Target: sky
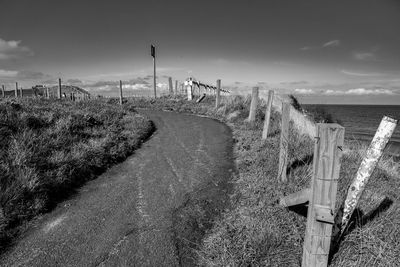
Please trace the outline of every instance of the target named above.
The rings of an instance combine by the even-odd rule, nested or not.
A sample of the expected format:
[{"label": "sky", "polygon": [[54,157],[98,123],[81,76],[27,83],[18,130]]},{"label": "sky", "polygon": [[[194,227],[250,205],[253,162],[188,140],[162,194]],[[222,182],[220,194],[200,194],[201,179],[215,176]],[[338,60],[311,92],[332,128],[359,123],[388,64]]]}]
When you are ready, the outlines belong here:
[{"label": "sky", "polygon": [[120,1],[88,0],[0,0],[0,84],[5,84],[7,89],[12,90],[17,82],[26,89],[36,84],[55,84],[60,76],[64,83],[79,86],[96,94],[117,94],[118,81],[122,80],[126,91],[131,94],[152,92],[153,61],[150,55],[150,44],[156,45],[157,81],[160,90],[165,88],[169,77],[182,81],[189,77],[214,85],[217,79],[222,79],[222,86],[236,93],[246,93],[254,86],[258,86],[263,90],[273,89],[282,94],[292,93],[304,103],[331,104],[400,104],[400,0],[339,0],[335,1],[319,0],[261,0],[200,1],[184,0],[155,1],[151,0]]}]

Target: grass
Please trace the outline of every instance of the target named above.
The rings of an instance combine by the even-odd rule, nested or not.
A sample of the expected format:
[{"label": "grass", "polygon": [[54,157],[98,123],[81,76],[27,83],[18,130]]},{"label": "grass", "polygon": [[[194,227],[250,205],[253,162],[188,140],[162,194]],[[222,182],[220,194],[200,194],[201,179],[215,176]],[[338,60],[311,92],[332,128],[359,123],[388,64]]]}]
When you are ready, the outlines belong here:
[{"label": "grass", "polygon": [[0,101],[0,108],[0,210],[0,246],[3,246],[17,234],[23,224],[37,215],[50,210],[61,200],[73,193],[74,189],[103,172],[110,166],[125,159],[129,155],[152,133],[153,129],[152,123],[132,109],[126,109],[97,100],[73,103],[68,101],[58,101],[25,99],[16,101]]},{"label": "grass", "polygon": [[[204,103],[196,104],[180,98],[171,98],[165,97],[157,100],[141,98],[128,101],[129,106],[173,110],[180,112],[190,112],[213,117],[228,123],[232,129],[235,143],[234,149],[238,174],[234,179],[234,191],[231,197],[231,208],[223,213],[220,218],[210,223],[212,226],[203,238],[200,246],[196,249],[198,264],[204,266],[300,266],[305,229],[306,218],[280,206],[278,202],[279,198],[309,186],[312,170],[312,161],[313,141],[290,126],[289,147],[289,183],[282,184],[276,181],[279,149],[280,121],[280,113],[273,111],[269,135],[266,141],[261,141],[261,136],[265,106],[264,101],[257,109],[256,123],[250,124],[245,122],[249,112],[250,97],[233,96],[223,98],[221,106],[215,110],[213,99],[209,96]],[[338,250],[332,256],[330,266],[400,266],[400,164],[385,154],[374,172],[365,190],[349,229],[339,244]],[[348,187],[354,177],[367,147],[355,141],[346,141],[340,174],[336,210],[339,209],[345,198]],[[329,115],[317,112],[316,117],[325,120]]]}]

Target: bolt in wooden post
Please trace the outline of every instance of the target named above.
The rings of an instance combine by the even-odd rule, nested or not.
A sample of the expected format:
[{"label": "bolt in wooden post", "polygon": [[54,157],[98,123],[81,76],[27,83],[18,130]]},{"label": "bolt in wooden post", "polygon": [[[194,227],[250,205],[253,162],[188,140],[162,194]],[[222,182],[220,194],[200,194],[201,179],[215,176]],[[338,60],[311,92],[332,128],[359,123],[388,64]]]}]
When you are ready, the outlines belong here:
[{"label": "bolt in wooden post", "polygon": [[220,104],[220,95],[221,85],[221,81],[219,78],[216,83],[217,83],[216,90],[216,106],[214,107],[218,108]]},{"label": "bolt in wooden post", "polygon": [[2,97],[5,98],[5,85],[2,85]]},{"label": "bolt in wooden post", "polygon": [[252,92],[252,98],[251,102],[249,115],[248,120],[250,122],[254,122],[256,117],[256,111],[258,104],[258,98],[259,88],[257,87],[253,87]]},{"label": "bolt in wooden post", "polygon": [[122,86],[122,82],[120,79],[119,83],[120,81],[120,105],[124,104],[123,103],[123,95]]},{"label": "bolt in wooden post", "polygon": [[62,91],[61,87],[62,89],[61,78],[59,78],[59,82],[58,93],[58,99],[61,99],[62,92],[60,91]]},{"label": "bolt in wooden post", "polygon": [[317,135],[315,139],[313,166],[313,174],[311,184],[311,189],[312,195],[309,203],[307,217],[307,224],[303,248],[302,267],[327,266],[332,234],[332,229],[334,221],[334,214],[338,181],[340,168],[340,160],[342,155],[341,148],[343,146],[344,134],[344,128],[337,124],[317,124]]},{"label": "bolt in wooden post", "polygon": [[281,129],[280,144],[279,163],[278,170],[278,177],[281,182],[287,182],[287,174],[286,176],[287,165],[289,138],[289,134],[290,112],[290,104],[285,102],[283,103],[282,104]]},{"label": "bolt in wooden post", "polygon": [[262,138],[263,140],[267,139],[269,127],[271,111],[273,100],[274,95],[274,91],[273,90],[269,90],[268,95],[267,105],[265,114],[264,125],[263,129]]},{"label": "bolt in wooden post", "polygon": [[15,92],[15,96],[17,99],[18,95],[18,82],[16,82]]},{"label": "bolt in wooden post", "polygon": [[380,159],[387,144],[393,133],[395,129],[397,124],[397,120],[384,116],[367,151],[365,156],[363,160],[360,165],[355,178],[353,182],[349,187],[347,197],[344,205],[342,222],[340,228],[342,233],[344,232],[361,196],[368,181]]}]

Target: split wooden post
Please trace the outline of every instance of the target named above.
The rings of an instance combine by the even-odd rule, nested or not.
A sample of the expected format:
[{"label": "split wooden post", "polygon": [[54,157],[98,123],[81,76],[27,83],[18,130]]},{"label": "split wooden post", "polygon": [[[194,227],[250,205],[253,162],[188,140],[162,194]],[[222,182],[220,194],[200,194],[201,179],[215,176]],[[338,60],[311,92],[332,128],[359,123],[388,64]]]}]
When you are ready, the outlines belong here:
[{"label": "split wooden post", "polygon": [[282,104],[281,125],[280,146],[279,160],[278,171],[278,179],[282,182],[287,182],[287,177],[286,173],[287,167],[288,149],[289,141],[289,134],[290,112],[290,103],[284,102]]},{"label": "split wooden post", "polygon": [[262,138],[263,140],[267,139],[269,127],[271,111],[272,107],[273,99],[274,95],[274,91],[273,90],[269,90],[268,95],[267,105],[265,114],[264,125],[263,129]]},{"label": "split wooden post", "polygon": [[365,156],[363,160],[360,165],[355,178],[348,190],[347,196],[344,205],[342,222],[340,228],[342,233],[344,232],[351,217],[355,209],[368,181],[380,159],[386,146],[394,131],[396,127],[398,121],[389,117],[384,116],[367,151]]},{"label": "split wooden post", "polygon": [[221,85],[221,81],[219,78],[216,82],[216,106],[214,107],[218,108],[220,104],[220,95]]},{"label": "split wooden post", "polygon": [[178,93],[178,80],[175,80],[175,94],[177,97]]},{"label": "split wooden post", "polygon": [[5,85],[2,85],[2,97],[5,98]]},{"label": "split wooden post", "polygon": [[256,111],[258,104],[258,100],[259,88],[257,87],[253,87],[252,92],[252,98],[251,102],[249,115],[248,120],[250,122],[254,122],[256,117]]},{"label": "split wooden post", "polygon": [[61,82],[61,78],[59,78],[58,94],[58,99],[61,99],[62,93],[61,94],[62,89],[61,88],[62,86]]},{"label": "split wooden post", "polygon": [[169,77],[169,94],[172,95],[173,93],[173,88],[172,77]]},{"label": "split wooden post", "polygon": [[15,97],[18,98],[18,82],[16,82],[15,93]]},{"label": "split wooden post", "polygon": [[124,104],[123,103],[123,97],[122,86],[122,82],[120,79],[120,105]]},{"label": "split wooden post", "polygon": [[340,161],[342,154],[342,149],[344,138],[344,128],[337,124],[317,124],[317,134],[315,141],[313,167],[313,175],[311,183],[311,195],[308,208],[307,219],[307,224],[303,248],[302,267],[327,266],[332,234],[332,229],[334,221],[334,214],[340,166]]}]

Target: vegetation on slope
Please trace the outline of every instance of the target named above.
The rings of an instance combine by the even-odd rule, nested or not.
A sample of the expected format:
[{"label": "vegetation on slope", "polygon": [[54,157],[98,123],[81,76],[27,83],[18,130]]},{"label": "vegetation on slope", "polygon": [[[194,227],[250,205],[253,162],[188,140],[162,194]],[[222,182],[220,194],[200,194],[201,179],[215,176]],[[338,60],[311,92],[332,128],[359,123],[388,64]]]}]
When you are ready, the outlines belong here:
[{"label": "vegetation on slope", "polygon": [[[238,175],[235,179],[234,193],[231,198],[231,209],[225,211],[219,219],[213,222],[213,227],[209,229],[201,244],[196,245],[199,264],[206,266],[301,266],[301,261],[306,219],[294,212],[282,207],[278,203],[279,198],[309,186],[312,170],[313,140],[298,133],[291,124],[289,147],[289,184],[282,184],[277,181],[280,127],[280,114],[274,111],[271,117],[271,123],[268,140],[262,142],[261,137],[265,106],[263,102],[257,109],[256,123],[251,125],[245,122],[249,112],[250,97],[233,96],[223,99],[221,107],[217,109],[213,108],[214,102],[210,96],[204,103],[188,102],[182,98],[142,99],[131,100],[130,105],[195,113],[214,117],[230,123],[235,139],[235,152]],[[385,156],[372,176],[359,204],[350,228],[339,245],[339,249],[333,256],[330,266],[399,266],[400,250],[400,195],[399,164],[389,157]],[[358,142],[351,141],[345,147],[341,168],[337,201],[337,210],[344,199],[349,185],[354,177],[365,152],[365,147],[353,145]]]},{"label": "vegetation on slope", "polygon": [[136,149],[153,131],[152,123],[132,109],[123,109],[118,106],[108,104],[103,101],[88,101],[75,103],[67,101],[56,101],[26,99],[15,101],[4,101],[0,102],[0,203],[0,244],[4,245],[16,232],[17,226],[38,214],[49,210],[60,200],[66,197],[77,187],[101,173],[111,165],[124,159]]}]

